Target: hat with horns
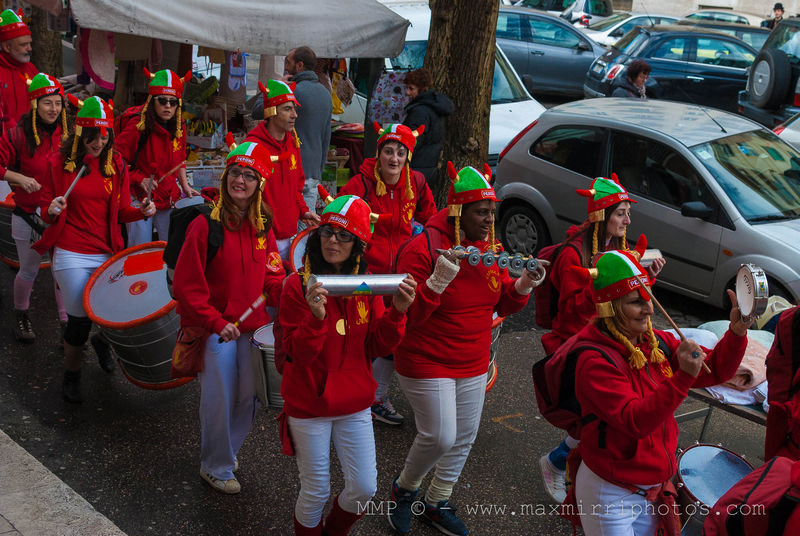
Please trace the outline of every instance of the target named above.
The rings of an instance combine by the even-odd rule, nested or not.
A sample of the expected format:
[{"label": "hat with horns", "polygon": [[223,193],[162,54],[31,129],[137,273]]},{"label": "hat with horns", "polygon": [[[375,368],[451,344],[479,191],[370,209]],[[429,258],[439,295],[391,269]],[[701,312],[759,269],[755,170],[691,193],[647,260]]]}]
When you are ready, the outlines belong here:
[{"label": "hat with horns", "polygon": [[[113,110],[113,103],[110,99],[108,103],[99,97],[94,96],[82,101],[73,95],[68,93],[67,98],[71,104],[79,109],[75,121],[75,134],[70,157],[66,160],[64,169],[71,172],[75,170],[75,159],[80,138],[83,132],[83,128],[99,128],[101,136],[106,136],[112,130],[114,117]],[[112,165],[113,151],[109,150],[107,154],[107,160],[105,166],[105,172],[109,175],[113,174],[114,170]]]},{"label": "hat with horns", "polygon": [[139,121],[136,128],[140,131],[144,131],[146,126],[145,115],[148,108],[151,104],[152,98],[159,95],[170,95],[178,98],[178,105],[175,113],[177,124],[175,135],[175,139],[183,137],[182,126],[182,96],[184,89],[184,85],[190,81],[192,77],[191,70],[182,78],[172,71],[167,69],[152,73],[144,67],[143,72],[145,76],[149,81],[148,88],[148,97],[142,108]]},{"label": "hat with horns", "polygon": [[0,42],[23,36],[31,35],[31,32],[28,26],[22,20],[23,13],[21,9],[15,12],[10,9],[6,9],[0,13]]},{"label": "hat with horns", "polygon": [[383,129],[379,123],[373,121],[373,127],[378,137],[376,153],[376,160],[374,168],[374,174],[376,181],[375,195],[381,196],[387,194],[387,189],[380,172],[379,151],[382,144],[388,141],[395,141],[405,147],[408,151],[408,156],[403,169],[406,179],[406,198],[410,200],[414,199],[414,191],[412,185],[410,164],[409,165],[416,142],[416,138],[424,132],[424,125],[420,125],[417,130],[412,130],[407,126],[400,124],[391,124]]},{"label": "hat with horns", "polygon": [[447,198],[448,210],[448,216],[461,216],[461,205],[483,200],[491,200],[498,201],[494,190],[489,182],[491,178],[491,168],[485,163],[483,173],[470,166],[463,167],[457,174],[453,163],[448,161],[447,168],[451,183]]},{"label": "hat with horns", "polygon": [[[25,77],[28,88],[28,96],[30,107],[35,112],[31,114],[32,128],[36,145],[39,146],[41,142],[37,127],[37,113],[35,113],[39,98],[59,94],[63,101],[65,95],[63,87],[57,79],[45,73],[40,72],[31,79],[26,73]],[[62,122],[62,140],[68,138],[68,127],[65,107],[62,107],[60,114]]]},{"label": "hat with horns", "polygon": [[575,191],[580,195],[588,198],[587,210],[590,222],[604,221],[604,213],[605,209],[623,201],[628,201],[634,204],[636,201],[630,198],[628,193],[620,183],[616,174],[612,173],[611,178],[598,177],[594,179],[589,190],[579,189]]},{"label": "hat with horns", "polygon": [[[301,106],[295,97],[294,92],[296,86],[296,82],[284,82],[280,80],[275,80],[269,79],[265,87],[259,80],[258,85],[259,90],[263,93],[263,116],[265,120],[273,116],[277,115],[277,106],[289,102],[293,102],[297,107]],[[292,133],[294,137],[294,144],[296,148],[300,147],[301,142],[294,127]]]}]

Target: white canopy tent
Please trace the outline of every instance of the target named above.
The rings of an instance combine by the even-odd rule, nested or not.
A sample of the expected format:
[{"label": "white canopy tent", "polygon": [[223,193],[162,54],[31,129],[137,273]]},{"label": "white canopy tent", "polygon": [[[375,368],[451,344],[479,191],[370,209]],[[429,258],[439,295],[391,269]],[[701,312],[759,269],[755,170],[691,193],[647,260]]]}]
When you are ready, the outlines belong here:
[{"label": "white canopy tent", "polygon": [[[321,57],[394,57],[402,51],[409,22],[374,0],[71,0],[70,4],[75,21],[81,27],[154,38],[227,50],[239,50],[250,53],[281,55],[299,45],[308,45]],[[52,9],[53,0],[30,0],[33,4]]]}]

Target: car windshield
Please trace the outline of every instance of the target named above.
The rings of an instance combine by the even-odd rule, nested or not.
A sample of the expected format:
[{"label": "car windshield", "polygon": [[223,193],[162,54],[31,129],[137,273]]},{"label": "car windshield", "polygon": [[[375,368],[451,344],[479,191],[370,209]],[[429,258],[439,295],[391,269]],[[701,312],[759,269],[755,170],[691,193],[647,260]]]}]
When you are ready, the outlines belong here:
[{"label": "car windshield", "polygon": [[800,153],[767,130],[758,130],[729,136],[690,148],[712,175],[747,221],[753,223],[800,218]]},{"label": "car windshield", "polygon": [[621,38],[612,46],[627,55],[634,55],[634,52],[649,39],[649,35],[645,32],[636,27]]},{"label": "car windshield", "polygon": [[587,27],[591,30],[598,31],[604,31],[614,26],[630,17],[630,13],[619,13],[597,22],[591,24]]},{"label": "car windshield", "polygon": [[[495,52],[495,64],[492,89],[492,104],[496,104],[525,101],[530,99],[510,64],[501,53]],[[391,64],[394,69],[416,69],[422,67],[428,41],[412,41],[406,43],[402,53],[391,60]]]}]

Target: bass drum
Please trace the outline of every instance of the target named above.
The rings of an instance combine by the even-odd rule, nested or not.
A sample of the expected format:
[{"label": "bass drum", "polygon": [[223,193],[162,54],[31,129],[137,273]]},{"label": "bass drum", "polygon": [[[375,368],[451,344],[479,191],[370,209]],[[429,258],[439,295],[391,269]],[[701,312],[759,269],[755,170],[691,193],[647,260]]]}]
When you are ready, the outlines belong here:
[{"label": "bass drum", "polygon": [[676,485],[680,507],[682,527],[681,536],[702,536],[705,517],[720,498],[743,477],[753,471],[753,467],[742,457],[730,450],[719,446],[704,444],[696,444],[681,452],[677,460]]},{"label": "bass drum", "polygon": [[296,273],[302,270],[304,266],[304,257],[308,236],[312,229],[310,228],[306,228],[299,232],[294,238],[290,246],[289,257],[290,258],[292,271]]},{"label": "bass drum", "polygon": [[[12,217],[15,206],[12,189],[7,181],[0,180],[0,261],[14,268],[19,269],[19,260],[15,242],[12,236]],[[40,267],[42,269],[49,267],[50,263],[49,253],[42,256]]]},{"label": "bass drum", "polygon": [[173,388],[189,382],[192,378],[171,379],[171,362],[180,322],[175,310],[177,302],[172,300],[167,289],[166,266],[162,258],[166,241],[141,244],[122,251],[111,257],[95,271],[88,281],[84,291],[83,304],[89,318],[98,325],[117,355],[120,367],[127,379],[139,387],[157,390]]}]

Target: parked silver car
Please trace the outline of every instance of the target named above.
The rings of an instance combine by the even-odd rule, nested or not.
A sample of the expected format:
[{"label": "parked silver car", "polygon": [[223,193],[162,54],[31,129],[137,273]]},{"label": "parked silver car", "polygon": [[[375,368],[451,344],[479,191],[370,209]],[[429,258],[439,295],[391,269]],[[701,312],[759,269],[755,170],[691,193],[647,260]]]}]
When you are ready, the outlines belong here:
[{"label": "parked silver car", "polygon": [[611,46],[624,35],[636,26],[650,26],[660,24],[669,24],[674,22],[680,18],[676,16],[641,12],[618,12],[603,20],[591,24],[587,27],[580,28],[586,35],[602,45],[607,46]]},{"label": "parked silver car", "polygon": [[738,115],[710,108],[668,101],[607,98],[577,101],[553,107],[518,135],[500,155],[495,186],[501,202],[498,209],[499,233],[507,250],[530,254],[555,241],[562,241],[569,226],[586,220],[586,204],[574,191],[589,188],[591,178],[615,173],[637,203],[633,208],[630,240],[644,232],[650,247],[660,249],[668,261],[657,284],[716,306],[725,304],[725,289],[732,285],[741,263],[753,263],[763,268],[769,280],[770,292],[794,301],[800,296],[800,153],[763,127]]}]

